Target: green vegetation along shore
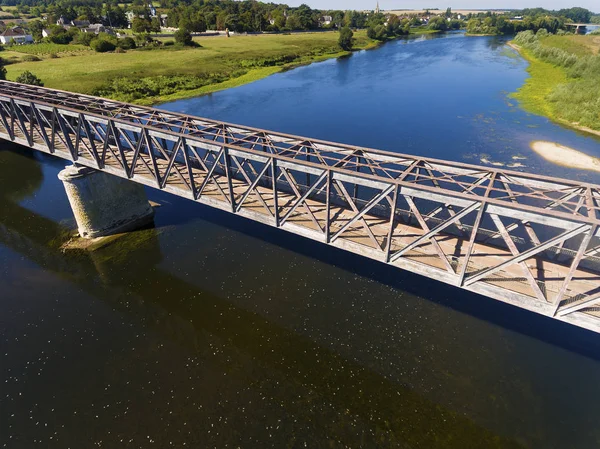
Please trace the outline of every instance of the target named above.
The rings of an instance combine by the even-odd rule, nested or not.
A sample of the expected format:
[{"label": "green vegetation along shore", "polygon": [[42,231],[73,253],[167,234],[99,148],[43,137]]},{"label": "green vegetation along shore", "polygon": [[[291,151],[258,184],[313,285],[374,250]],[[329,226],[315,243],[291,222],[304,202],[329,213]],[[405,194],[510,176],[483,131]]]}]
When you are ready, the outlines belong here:
[{"label": "green vegetation along shore", "polygon": [[[7,79],[14,81],[21,72],[30,71],[40,78],[47,87],[108,97],[113,99],[141,104],[151,104],[194,96],[236,86],[259,79],[294,65],[303,64],[348,54],[337,46],[338,32],[283,35],[260,35],[227,37],[209,37],[196,39],[202,47],[163,46],[158,48],[130,50],[125,53],[97,53],[90,50],[64,53],[56,52],[56,47],[51,49],[52,53],[36,55],[38,60],[31,60],[26,56],[7,66]],[[369,48],[372,43],[365,33],[356,33],[355,48]],[[18,47],[15,51],[3,52],[2,57],[17,58]],[[38,45],[21,46],[29,51]]]},{"label": "green vegetation along shore", "polygon": [[[165,45],[151,49],[143,48],[124,52],[98,53],[80,46],[52,44],[39,44],[16,46],[0,55],[11,63],[7,67],[7,79],[14,80],[25,71],[31,72],[41,79],[46,87],[106,97],[117,100],[147,105],[197,96],[242,85],[297,66],[347,55],[351,52],[341,50],[338,44],[339,32],[320,32],[316,33],[244,35],[227,38],[223,36],[195,38],[199,47],[186,47],[174,45]],[[354,32],[353,51],[373,48],[382,43],[367,37],[366,31]],[[430,33],[427,29],[415,29],[411,34]]]},{"label": "green vegetation along shore", "polygon": [[518,34],[512,44],[530,63],[528,70],[530,76],[522,87],[513,95],[525,109],[533,113],[545,116],[556,122],[591,133],[600,135],[600,104],[598,100],[600,81],[600,36],[553,35],[543,32],[535,33],[529,31]]}]

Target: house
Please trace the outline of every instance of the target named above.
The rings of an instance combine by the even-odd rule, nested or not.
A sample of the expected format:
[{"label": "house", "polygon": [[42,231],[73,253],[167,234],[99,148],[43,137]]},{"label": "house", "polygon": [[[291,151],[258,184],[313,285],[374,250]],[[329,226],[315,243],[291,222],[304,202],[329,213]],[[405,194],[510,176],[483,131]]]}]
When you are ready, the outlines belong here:
[{"label": "house", "polygon": [[57,21],[56,23],[57,25],[67,29],[71,27],[84,28],[89,26],[90,22],[86,20],[68,20],[63,16],[61,16]]},{"label": "house", "polygon": [[107,30],[105,26],[101,24],[92,24],[87,27],[81,28],[81,31],[85,33],[89,33],[98,34],[102,32],[106,32]]},{"label": "house", "polygon": [[322,25],[326,26],[331,24],[333,20],[332,16],[326,15],[322,17],[320,21],[321,25]]},{"label": "house", "polygon": [[83,28],[88,27],[90,26],[90,22],[86,20],[73,20],[70,22],[71,26],[73,26],[79,28]]},{"label": "house", "polygon": [[20,27],[6,29],[6,30],[0,34],[0,43],[6,45],[11,43],[20,44],[32,43],[33,39],[32,35],[28,34]]},{"label": "house", "polygon": [[168,15],[166,14],[161,14],[159,18],[161,27],[167,27]]},{"label": "house", "polygon": [[42,37],[47,38],[45,37],[49,37],[51,33],[49,29],[43,29],[42,32]]}]

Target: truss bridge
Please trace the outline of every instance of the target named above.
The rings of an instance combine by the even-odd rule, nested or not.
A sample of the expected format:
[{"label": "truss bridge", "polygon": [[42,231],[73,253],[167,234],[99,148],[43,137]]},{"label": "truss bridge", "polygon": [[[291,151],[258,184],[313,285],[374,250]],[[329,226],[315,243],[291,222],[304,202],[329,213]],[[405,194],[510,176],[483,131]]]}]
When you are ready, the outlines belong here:
[{"label": "truss bridge", "polygon": [[73,162],[214,207],[455,286],[459,302],[461,288],[594,331],[600,331],[600,186],[576,181],[413,156],[329,142],[285,134],[67,92],[0,81],[0,137]]}]

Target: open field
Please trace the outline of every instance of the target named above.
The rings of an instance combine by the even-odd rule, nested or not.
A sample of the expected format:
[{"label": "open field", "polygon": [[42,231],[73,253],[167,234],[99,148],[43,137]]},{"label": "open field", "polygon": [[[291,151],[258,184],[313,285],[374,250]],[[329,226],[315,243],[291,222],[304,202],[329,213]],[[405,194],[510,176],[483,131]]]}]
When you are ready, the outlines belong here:
[{"label": "open field", "polygon": [[[25,70],[29,70],[42,79],[47,87],[91,94],[98,93],[117,99],[147,104],[156,103],[177,95],[181,98],[222,89],[221,83],[226,82],[229,87],[259,79],[287,67],[344,55],[337,45],[338,32],[325,33],[310,33],[287,35],[259,35],[207,38],[194,38],[203,47],[191,48],[173,46],[150,50],[131,50],[126,53],[95,53],[69,45],[63,47],[71,52],[67,55],[57,51],[52,51],[59,57],[33,62],[19,62],[7,66],[7,79],[13,80]],[[135,93],[118,90],[125,84],[170,84],[170,77],[176,77],[179,84],[162,90],[156,95],[146,95],[137,88]],[[374,44],[366,36],[366,32],[361,31],[355,34],[357,48],[368,48]],[[4,52],[3,57],[14,56],[21,51],[20,47],[11,52]],[[29,47],[32,51],[37,47],[33,45]]]},{"label": "open field", "polygon": [[547,37],[540,41],[541,45],[548,47],[553,47],[561,49],[579,56],[583,56],[592,54],[595,55],[599,53],[600,49],[600,36],[586,35],[577,35],[559,36],[553,35]]}]

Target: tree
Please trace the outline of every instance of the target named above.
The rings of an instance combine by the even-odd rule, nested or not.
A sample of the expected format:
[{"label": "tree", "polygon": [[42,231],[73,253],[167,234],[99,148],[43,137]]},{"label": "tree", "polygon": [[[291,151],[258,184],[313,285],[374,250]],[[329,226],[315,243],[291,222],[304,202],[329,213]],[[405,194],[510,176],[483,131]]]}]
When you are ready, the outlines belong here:
[{"label": "tree", "polygon": [[193,40],[191,34],[188,30],[184,28],[179,28],[174,34],[174,38],[176,42],[185,46],[192,46],[193,44]]},{"label": "tree", "polygon": [[446,18],[439,16],[435,16],[437,17],[433,17],[429,20],[428,27],[429,29],[434,30],[442,31],[446,31],[448,27],[447,20]]},{"label": "tree", "polygon": [[7,72],[5,67],[6,63],[6,60],[2,58],[0,58],[0,80],[5,80],[6,78],[6,72]]},{"label": "tree", "polygon": [[353,33],[351,29],[347,27],[340,28],[338,44],[344,50],[349,51],[352,49],[353,41]]},{"label": "tree", "polygon": [[17,83],[33,85],[38,86],[42,86],[44,85],[42,81],[35,75],[29,71],[23,71],[16,79]]},{"label": "tree", "polygon": [[73,42],[79,44],[87,46],[89,46],[92,40],[96,38],[96,35],[93,33],[87,33],[81,32],[74,38]]},{"label": "tree", "polygon": [[70,34],[63,28],[57,25],[51,25],[49,28],[50,34],[47,39],[52,43],[61,44],[68,44],[73,40],[73,36]]},{"label": "tree", "polygon": [[383,24],[379,24],[379,25],[372,26],[368,28],[367,32],[367,36],[371,39],[382,41],[384,41],[388,39],[387,28]]},{"label": "tree", "polygon": [[124,9],[118,6],[107,4],[105,8],[103,24],[113,27],[127,27],[128,23],[127,17]]},{"label": "tree", "polygon": [[578,7],[575,7],[567,9],[562,9],[557,13],[560,15],[566,17],[574,22],[579,23],[589,23],[593,14],[592,12],[584,8]]},{"label": "tree", "polygon": [[44,27],[41,21],[39,20],[34,20],[28,23],[28,27],[35,41],[39,41],[43,38],[42,33],[42,31]]},{"label": "tree", "polygon": [[152,23],[149,19],[137,17],[133,19],[132,24],[132,29],[134,33],[148,33],[153,31],[153,28]]},{"label": "tree", "polygon": [[154,17],[151,19],[150,30],[151,32],[160,33],[161,29],[161,26],[160,21],[158,17]]}]

